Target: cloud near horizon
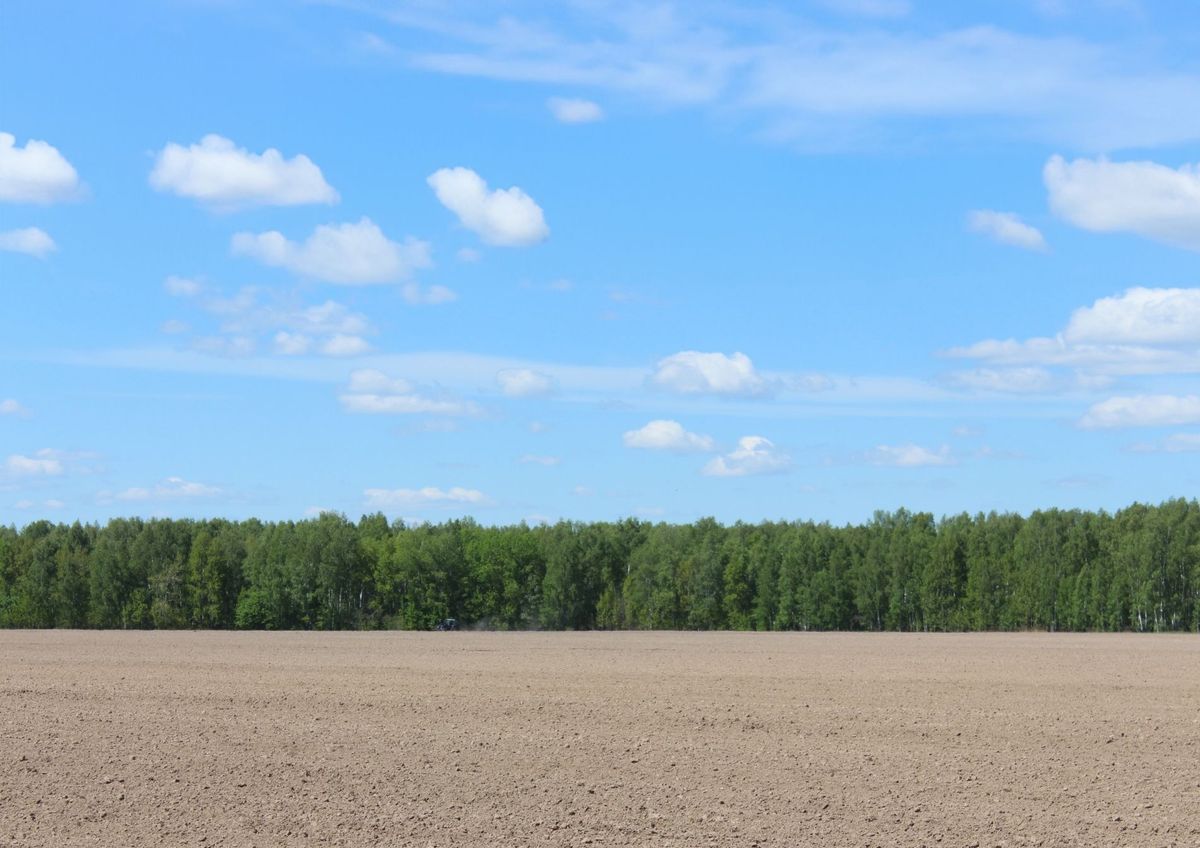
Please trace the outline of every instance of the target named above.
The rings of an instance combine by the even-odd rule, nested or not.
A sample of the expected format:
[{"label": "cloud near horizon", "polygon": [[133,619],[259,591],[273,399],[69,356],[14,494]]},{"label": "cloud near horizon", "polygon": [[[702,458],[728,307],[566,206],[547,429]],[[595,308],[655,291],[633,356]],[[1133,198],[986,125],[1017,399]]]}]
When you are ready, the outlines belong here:
[{"label": "cloud near horizon", "polygon": [[476,489],[455,486],[448,489],[434,487],[425,487],[417,489],[403,488],[395,489],[369,488],[364,491],[364,504],[367,508],[380,509],[405,509],[452,508],[456,506],[486,506],[490,501],[484,493]]},{"label": "cloud near horizon", "polygon": [[790,469],[792,463],[790,457],[780,451],[773,442],[764,437],[751,435],[739,438],[737,448],[727,454],[713,458],[703,467],[702,472],[705,476],[724,477],[742,477],[746,476],[781,473]]}]

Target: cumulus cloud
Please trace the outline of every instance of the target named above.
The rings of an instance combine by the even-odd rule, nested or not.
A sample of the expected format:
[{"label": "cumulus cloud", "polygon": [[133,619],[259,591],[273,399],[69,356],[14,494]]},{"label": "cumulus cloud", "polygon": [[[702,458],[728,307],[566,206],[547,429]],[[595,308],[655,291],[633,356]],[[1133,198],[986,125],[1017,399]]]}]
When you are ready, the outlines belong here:
[{"label": "cumulus cloud", "polygon": [[291,241],[276,230],[257,234],[244,232],[233,235],[231,246],[234,254],[251,257],[269,266],[282,267],[302,276],[337,284],[353,285],[387,283],[409,277],[414,270],[432,265],[430,243],[409,236],[402,244],[391,240],[368,218],[364,217],[357,222],[318,226],[303,243]]},{"label": "cumulus cloud", "polygon": [[682,351],[659,361],[650,379],[652,384],[663,389],[682,394],[708,394],[734,396],[751,396],[765,394],[769,389],[768,382],[757,373],[749,357],[739,351],[729,355],[717,352]]},{"label": "cumulus cloud", "polygon": [[1093,304],[1074,310],[1064,330],[1052,337],[1036,337],[1024,340],[986,340],[947,351],[948,356],[977,359],[1013,366],[1057,366],[1084,369],[1093,376],[1106,374],[1187,372],[1200,370],[1200,300],[1200,289],[1130,288],[1118,295],[1098,299]]},{"label": "cumulus cloud", "polygon": [[1181,396],[1160,394],[1153,395],[1116,396],[1093,405],[1079,421],[1079,426],[1088,429],[1170,426],[1200,423],[1200,396],[1194,395]]},{"label": "cumulus cloud", "polygon": [[971,231],[988,237],[998,242],[1028,250],[1042,252],[1047,251],[1047,244],[1041,232],[1036,228],[1024,222],[1015,213],[999,212],[991,210],[975,210],[968,213],[967,220],[968,226]]},{"label": "cumulus cloud", "polygon": [[342,303],[330,300],[306,306],[296,304],[291,296],[266,291],[267,301],[263,300],[263,290],[253,287],[245,287],[232,296],[202,295],[198,284],[178,278],[168,278],[168,289],[186,297],[198,308],[219,319],[220,336],[200,339],[197,343],[205,351],[227,355],[247,355],[254,352],[258,337],[269,333],[273,349],[277,354],[294,356],[314,352],[330,356],[351,356],[367,352],[371,347],[364,337],[376,331],[364,314],[352,311]]},{"label": "cumulus cloud", "polygon": [[587,99],[552,97],[547,100],[547,106],[557,121],[567,124],[591,123],[602,120],[605,116],[602,108],[596,103]]},{"label": "cumulus cloud", "polygon": [[321,353],[328,356],[344,357],[361,355],[371,350],[370,344],[361,336],[339,333],[324,340],[319,347]]},{"label": "cumulus cloud", "polygon": [[463,226],[478,235],[488,244],[500,246],[524,246],[536,244],[550,235],[541,207],[528,195],[518,187],[490,190],[486,182],[475,171],[462,167],[440,169],[428,177],[427,181],[442,204],[456,215]]},{"label": "cumulus cloud", "polygon": [[1097,232],[1128,232],[1183,248],[1200,251],[1200,164],[1184,165],[1177,169],[1147,161],[1117,163],[1102,159],[1077,159],[1069,163],[1060,156],[1053,156],[1045,165],[1043,175],[1051,208],[1059,216],[1081,228]]},{"label": "cumulus cloud", "polygon": [[715,443],[711,437],[686,431],[680,423],[672,420],[657,419],[649,422],[641,428],[624,432],[623,442],[626,447],[644,449],[683,452],[707,452],[715,449]]},{"label": "cumulus cloud", "polygon": [[402,286],[401,294],[406,302],[413,305],[438,305],[452,302],[458,299],[458,295],[452,290],[442,285],[434,285],[427,287],[423,287],[413,281]]},{"label": "cumulus cloud", "polygon": [[454,398],[431,396],[422,393],[407,380],[391,377],[376,369],[361,369],[351,373],[349,384],[346,390],[340,397],[343,408],[352,413],[377,414],[420,414],[453,416],[476,415],[479,411],[475,404]]},{"label": "cumulus cloud", "polygon": [[185,147],[176,143],[168,143],[158,155],[149,179],[156,190],[194,199],[214,208],[229,209],[266,205],[283,206],[320,203],[329,204],[338,202],[338,194],[325,180],[321,170],[307,156],[299,155],[287,160],[277,149],[269,148],[260,154],[252,153],[220,135],[208,134],[199,143]]},{"label": "cumulus cloud", "polygon": [[220,488],[196,482],[189,481],[177,476],[172,476],[150,487],[132,487],[112,495],[114,499],[124,501],[154,501],[209,498],[223,494]]},{"label": "cumulus cloud", "polygon": [[1063,334],[1068,341],[1080,343],[1169,345],[1200,343],[1200,288],[1152,288],[1134,287],[1116,296],[1098,299],[1089,307],[1082,307],[1073,313]]},{"label": "cumulus cloud", "polygon": [[705,476],[734,477],[785,472],[791,465],[791,459],[777,448],[774,443],[764,437],[751,435],[739,439],[737,448],[729,453],[712,459],[703,467],[702,472]]},{"label": "cumulus cloud", "polygon": [[8,476],[18,478],[23,478],[47,476],[60,476],[66,471],[62,452],[52,449],[41,449],[32,456],[17,454],[11,454],[6,458],[4,466]]},{"label": "cumulus cloud", "polygon": [[526,397],[546,395],[554,391],[555,387],[554,381],[549,375],[527,368],[503,369],[496,374],[496,379],[504,395],[511,397]]},{"label": "cumulus cloud", "polygon": [[284,355],[302,355],[308,353],[312,346],[313,342],[312,338],[301,333],[293,333],[285,331],[278,331],[273,339],[275,352]]},{"label": "cumulus cloud", "polygon": [[914,444],[893,445],[879,445],[866,454],[867,461],[874,465],[909,468],[931,466],[945,466],[954,464],[949,447],[944,445],[936,451]]},{"label": "cumulus cloud", "polygon": [[30,139],[23,147],[17,146],[15,135],[0,131],[0,201],[45,204],[75,198],[79,192],[79,178],[74,168],[55,147],[43,141]]},{"label": "cumulus cloud", "polygon": [[20,403],[14,399],[9,398],[7,399],[0,399],[0,416],[10,415],[13,416],[25,416],[29,414],[27,409]]},{"label": "cumulus cloud", "polygon": [[444,490],[436,487],[425,487],[418,489],[401,488],[396,489],[369,488],[364,491],[364,501],[367,508],[382,509],[393,509],[452,508],[458,506],[479,506],[488,504],[488,499],[480,490],[461,487],[453,487]]},{"label": "cumulus cloud", "polygon": [[37,227],[27,227],[0,232],[0,250],[25,254],[39,258],[43,258],[50,253],[57,250],[57,245],[49,234]]}]

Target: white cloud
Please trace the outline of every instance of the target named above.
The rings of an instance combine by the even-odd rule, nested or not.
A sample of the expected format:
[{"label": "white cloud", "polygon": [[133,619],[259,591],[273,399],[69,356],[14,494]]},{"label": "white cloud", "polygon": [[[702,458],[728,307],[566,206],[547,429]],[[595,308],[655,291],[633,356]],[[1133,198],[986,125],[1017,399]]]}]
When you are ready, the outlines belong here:
[{"label": "white cloud", "polygon": [[192,342],[193,348],[198,351],[216,356],[235,358],[245,358],[254,355],[257,349],[256,339],[244,336],[206,336],[195,338]]},{"label": "white cloud", "polygon": [[1056,154],[1046,163],[1043,174],[1052,210],[1061,217],[1081,228],[1098,232],[1129,232],[1172,245],[1200,251],[1200,164],[1184,165],[1177,169],[1147,161],[1115,163],[1104,159],[1078,159],[1069,163]]},{"label": "white cloud", "polygon": [[556,382],[548,375],[528,368],[501,369],[496,375],[496,379],[504,395],[511,397],[526,397],[546,395],[554,391]]},{"label": "white cloud", "polygon": [[16,137],[9,133],[0,132],[0,201],[46,204],[74,198],[79,194],[79,182],[77,172],[55,147],[43,141],[30,139],[23,147],[16,146]]},{"label": "white cloud", "polygon": [[1079,308],[1073,313],[1063,335],[1069,341],[1079,343],[1172,345],[1200,343],[1200,288],[1147,288],[1137,287],[1128,289],[1120,295],[1098,299],[1092,306]]},{"label": "white cloud", "polygon": [[320,169],[307,156],[299,155],[287,160],[277,149],[269,148],[261,154],[254,154],[219,135],[209,133],[198,143],[185,147],[175,143],[168,143],[158,155],[149,179],[154,189],[194,199],[215,208],[230,209],[262,205],[285,206],[319,203],[329,204],[338,202],[338,194],[325,180]]},{"label": "white cloud", "polygon": [[414,270],[432,265],[430,245],[426,242],[409,237],[402,243],[392,241],[367,217],[355,223],[318,226],[303,243],[290,241],[276,230],[257,234],[245,232],[234,234],[231,245],[233,253],[254,258],[266,265],[285,268],[303,276],[338,284],[355,285],[393,282],[410,276]]},{"label": "white cloud", "polygon": [[444,507],[450,508],[463,505],[474,506],[484,506],[490,501],[480,490],[460,487],[455,487],[445,490],[435,487],[425,487],[418,489],[393,489],[371,488],[364,490],[364,499],[366,507],[376,509],[390,509],[401,508],[414,509]]},{"label": "white cloud", "polygon": [[528,454],[523,454],[517,461],[522,464],[534,464],[548,467],[560,465],[561,461],[560,457],[555,456]]},{"label": "white cloud", "polygon": [[[1081,33],[1024,34],[993,25],[913,27],[817,26],[799,4],[751,7],[732,15],[725,4],[644,5],[593,3],[574,10],[568,25],[555,26],[542,15],[492,14],[487,4],[440,13],[430,4],[398,10],[393,3],[385,14],[390,23],[436,34],[424,51],[411,54],[413,65],[438,72],[545,85],[620,91],[657,106],[704,107],[725,117],[734,115],[758,135],[807,148],[825,149],[869,145],[885,147],[895,137],[911,142],[914,132],[968,140],[1001,136],[1097,150],[1185,143],[1200,138],[1200,113],[1183,105],[1200,101],[1200,73],[1170,57],[1189,54],[1184,29],[1169,32],[1163,50],[1147,52],[1136,35],[1102,41]],[[888,0],[827,0],[844,9],[881,15],[902,13],[907,3]]]},{"label": "white cloud", "polygon": [[0,416],[8,415],[17,416],[26,416],[29,414],[28,409],[14,399],[0,399]]},{"label": "white cloud", "polygon": [[605,117],[603,109],[596,103],[587,99],[552,97],[547,100],[547,105],[555,119],[562,123],[571,124],[590,123],[600,121]]},{"label": "white cloud", "polygon": [[347,390],[339,397],[343,406],[348,412],[371,414],[422,414],[451,416],[474,415],[479,413],[478,408],[472,403],[446,397],[430,397],[419,392],[415,386],[403,379],[390,377],[382,372],[372,369],[363,369],[352,372]]},{"label": "white cloud", "polygon": [[716,445],[711,437],[686,431],[681,424],[672,420],[657,419],[649,422],[639,429],[627,431],[623,436],[623,442],[626,447],[634,448],[683,452],[703,452],[712,451]]},{"label": "white cloud", "polygon": [[185,322],[175,319],[169,319],[160,325],[160,331],[165,334],[170,335],[180,335],[186,333],[190,330],[190,326]]},{"label": "white cloud", "polygon": [[[191,288],[193,281],[170,278],[168,282],[171,289],[195,298],[192,302],[195,306],[220,320],[219,336],[202,337],[193,342],[199,349],[226,356],[247,356],[253,354],[261,334],[270,334],[271,346],[278,355],[297,356],[312,352],[328,356],[349,356],[363,354],[371,349],[363,335],[375,332],[365,315],[352,311],[343,304],[330,300],[309,306],[297,305],[291,296],[270,292],[271,303],[260,300],[261,289],[246,287],[229,297],[219,296],[195,297],[201,290]],[[186,324],[176,330],[186,332]]]},{"label": "white cloud", "polygon": [[413,305],[438,305],[452,302],[458,299],[458,295],[452,290],[442,285],[434,285],[424,288],[413,281],[402,286],[401,294],[406,302]]},{"label": "white cloud", "polygon": [[1063,331],[1052,337],[1036,337],[1024,340],[987,340],[947,351],[948,356],[976,359],[1012,366],[1053,366],[1078,368],[1075,384],[1086,385],[1100,376],[1117,374],[1191,372],[1200,370],[1200,289],[1160,288],[1131,288],[1120,294],[1096,300],[1093,304],[1074,311]]},{"label": "white cloud", "polygon": [[21,510],[29,510],[38,507],[51,510],[61,509],[65,506],[65,502],[59,499],[52,498],[43,501],[39,504],[29,499],[23,499],[18,501],[13,504],[14,508]]},{"label": "white cloud", "polygon": [[968,371],[956,372],[950,375],[950,379],[954,384],[974,390],[1009,393],[1036,393],[1049,391],[1058,387],[1059,382],[1050,371],[1038,366],[998,369],[984,368]]},{"label": "white cloud", "polygon": [[292,333],[285,331],[278,331],[273,340],[275,351],[282,355],[302,355],[308,353],[312,346],[312,338],[300,333]]},{"label": "white cloud", "polygon": [[904,444],[895,446],[879,445],[866,454],[867,461],[874,465],[900,467],[946,466],[956,464],[947,445],[935,451],[915,444]]},{"label": "white cloud", "polygon": [[4,467],[10,477],[20,478],[24,477],[61,476],[66,471],[62,452],[51,449],[41,449],[32,456],[13,454],[7,457]]},{"label": "white cloud", "polygon": [[36,227],[29,227],[0,232],[0,251],[6,251],[26,254],[39,258],[43,258],[50,253],[57,250],[57,246],[52,238],[44,231]]},{"label": "white cloud", "polygon": [[468,247],[462,247],[456,253],[456,257],[460,262],[469,263],[478,263],[482,258],[481,252],[476,249]]},{"label": "white cloud", "polygon": [[1200,433],[1176,433],[1167,437],[1163,443],[1163,450],[1169,453],[1200,452]]},{"label": "white cloud", "polygon": [[970,231],[984,235],[998,242],[1033,251],[1043,252],[1047,250],[1047,243],[1039,230],[1023,221],[1014,213],[999,212],[990,210],[975,210],[968,213],[967,220]]},{"label": "white cloud", "polygon": [[[177,476],[171,476],[151,487],[132,487],[110,496],[120,501],[154,501],[216,497],[223,493],[220,488],[200,483],[189,481]],[[107,493],[101,493],[101,499],[107,499]]]},{"label": "white cloud", "polygon": [[166,278],[163,285],[165,290],[173,296],[180,297],[193,297],[199,294],[203,289],[202,284],[195,280],[172,275]]},{"label": "white cloud", "polygon": [[371,350],[370,344],[361,336],[338,333],[323,341],[319,349],[321,353],[328,356],[345,357],[362,355]]},{"label": "white cloud", "polygon": [[707,353],[695,351],[683,351],[659,360],[650,379],[653,384],[666,390],[682,394],[708,394],[738,396],[751,396],[765,394],[769,388],[767,381],[757,374],[749,357],[739,352],[728,355],[719,352]]},{"label": "white cloud", "polygon": [[1117,396],[1093,405],[1079,421],[1079,426],[1088,429],[1170,426],[1200,423],[1200,396],[1194,395],[1180,396],[1160,394],[1155,395]]},{"label": "white cloud", "polygon": [[728,454],[714,458],[703,467],[702,473],[708,476],[734,477],[784,472],[791,466],[791,459],[785,454],[781,453],[771,441],[761,436],[746,436],[739,439],[737,448]]},{"label": "white cloud", "polygon": [[488,244],[500,246],[525,246],[538,243],[550,235],[541,207],[528,195],[517,187],[489,190],[486,182],[475,171],[462,167],[440,169],[428,177],[427,181],[442,204],[456,215],[463,226],[478,235]]},{"label": "white cloud", "polygon": [[352,312],[343,304],[328,299],[323,303],[307,307],[269,312],[263,316],[264,320],[270,320],[311,333],[320,334],[358,334],[371,331],[371,325],[364,314]]}]

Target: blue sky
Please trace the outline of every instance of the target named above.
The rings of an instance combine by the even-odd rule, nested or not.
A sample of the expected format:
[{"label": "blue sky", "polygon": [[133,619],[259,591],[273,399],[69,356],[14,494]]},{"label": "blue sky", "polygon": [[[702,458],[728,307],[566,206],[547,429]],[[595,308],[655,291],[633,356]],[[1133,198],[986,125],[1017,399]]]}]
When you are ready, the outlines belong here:
[{"label": "blue sky", "polygon": [[111,5],[49,2],[0,6],[0,223],[0,522],[140,515],[300,518],[323,509],[433,521],[468,513],[487,523],[577,518],[866,520],[877,507],[954,511],[1106,508],[1196,493],[1200,466],[1200,11],[1185,3],[1126,0],[813,0],[807,3],[146,2]]}]

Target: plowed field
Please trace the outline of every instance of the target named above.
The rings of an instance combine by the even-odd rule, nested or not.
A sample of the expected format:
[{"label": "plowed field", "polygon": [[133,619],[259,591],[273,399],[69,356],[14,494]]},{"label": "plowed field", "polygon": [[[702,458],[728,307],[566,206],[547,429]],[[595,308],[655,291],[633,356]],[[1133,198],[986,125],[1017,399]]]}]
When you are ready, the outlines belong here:
[{"label": "plowed field", "polygon": [[1200,846],[1200,638],[1193,636],[1057,635],[466,633],[419,634],[16,632],[0,632],[0,846],[459,846]]}]

